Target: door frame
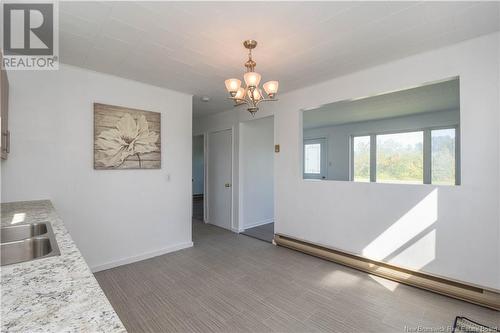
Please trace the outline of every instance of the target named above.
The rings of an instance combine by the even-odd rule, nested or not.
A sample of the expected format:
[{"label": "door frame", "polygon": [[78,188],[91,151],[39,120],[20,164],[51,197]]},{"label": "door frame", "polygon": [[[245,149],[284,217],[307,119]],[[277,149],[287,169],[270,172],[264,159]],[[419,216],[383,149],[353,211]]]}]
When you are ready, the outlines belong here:
[{"label": "door frame", "polygon": [[234,197],[235,163],[235,156],[234,152],[235,146],[235,140],[234,135],[235,131],[234,126],[230,126],[232,127],[223,128],[215,130],[203,132],[204,140],[204,188],[205,195],[204,196],[204,223],[210,223],[209,218],[209,200],[210,202],[208,177],[209,171],[209,166],[208,161],[210,152],[209,145],[209,140],[210,134],[226,131],[230,130],[231,138],[231,189],[230,212],[230,227],[233,232],[238,232],[234,225]]},{"label": "door frame", "polygon": [[[328,137],[307,137],[303,139],[302,156],[302,161],[303,179],[313,179],[324,180],[328,178]],[[319,143],[321,148],[320,153],[320,174],[316,175],[316,174],[305,173],[305,151],[306,141],[310,141],[312,143]]]},{"label": "door frame", "polygon": [[[207,206],[206,208],[207,186],[207,161],[208,163],[207,156],[207,136],[208,132],[202,132],[204,133],[194,134],[192,136],[192,142],[195,137],[202,136],[203,138],[203,222],[207,223],[206,222],[206,218],[207,218],[206,212]],[[193,212],[192,210],[193,206],[191,204],[191,216],[193,216]],[[193,199],[193,191],[191,191],[191,196]],[[192,178],[193,180],[193,176],[192,174]],[[191,189],[193,188],[191,185]]]}]

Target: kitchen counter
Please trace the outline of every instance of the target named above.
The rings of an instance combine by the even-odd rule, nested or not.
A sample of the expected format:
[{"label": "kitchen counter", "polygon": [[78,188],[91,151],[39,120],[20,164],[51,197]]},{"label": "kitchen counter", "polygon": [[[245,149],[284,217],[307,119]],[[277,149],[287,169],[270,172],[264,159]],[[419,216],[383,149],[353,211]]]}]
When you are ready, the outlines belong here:
[{"label": "kitchen counter", "polygon": [[49,200],[6,203],[1,205],[1,225],[5,226],[17,223],[51,222],[61,255],[1,267],[1,332],[126,332],[125,328],[110,304],[99,285],[54,209]]}]

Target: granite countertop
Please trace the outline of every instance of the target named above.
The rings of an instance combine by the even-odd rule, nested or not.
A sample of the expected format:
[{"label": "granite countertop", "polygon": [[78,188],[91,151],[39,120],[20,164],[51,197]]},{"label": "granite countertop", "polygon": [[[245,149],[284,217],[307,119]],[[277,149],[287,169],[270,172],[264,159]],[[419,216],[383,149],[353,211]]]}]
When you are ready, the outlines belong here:
[{"label": "granite countertop", "polygon": [[50,201],[37,201],[16,202],[1,204],[1,226],[10,225],[14,223],[51,222],[61,255],[1,267],[1,332],[126,332],[125,328],[110,304],[99,285],[54,209]]}]

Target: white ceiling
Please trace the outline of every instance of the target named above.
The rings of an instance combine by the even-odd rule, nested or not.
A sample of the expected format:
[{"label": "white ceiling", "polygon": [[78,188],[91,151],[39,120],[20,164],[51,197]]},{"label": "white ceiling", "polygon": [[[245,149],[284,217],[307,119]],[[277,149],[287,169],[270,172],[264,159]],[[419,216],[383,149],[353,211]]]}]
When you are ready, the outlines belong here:
[{"label": "white ceiling", "polygon": [[[280,80],[280,93],[296,89],[358,70],[424,51],[500,30],[500,2],[184,2],[137,2],[60,2],[60,57],[62,62],[192,94],[194,116],[200,116],[229,109],[233,106],[227,98],[223,80],[230,77],[242,77],[247,53],[241,44],[244,39],[256,39],[259,44],[253,55],[264,81],[272,79]],[[210,102],[202,102],[200,96],[210,96]]]},{"label": "white ceiling", "polygon": [[303,124],[305,129],[339,125],[349,123],[390,118],[412,115],[422,113],[435,112],[449,110],[457,110],[457,115],[460,108],[459,78],[446,81],[424,85],[422,86],[360,99],[341,101],[327,104],[315,109],[304,112],[303,119]]}]

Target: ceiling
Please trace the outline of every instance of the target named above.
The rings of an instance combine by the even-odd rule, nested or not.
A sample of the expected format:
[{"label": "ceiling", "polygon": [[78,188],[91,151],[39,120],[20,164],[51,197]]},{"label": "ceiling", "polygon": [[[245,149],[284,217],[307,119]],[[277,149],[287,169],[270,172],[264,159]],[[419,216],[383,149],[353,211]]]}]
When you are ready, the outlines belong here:
[{"label": "ceiling", "polygon": [[[224,80],[230,77],[242,78],[247,55],[241,41],[255,38],[259,44],[253,55],[257,63],[256,70],[262,74],[264,81],[274,79],[280,81],[280,93],[286,92],[389,61],[500,30],[500,2],[242,2],[138,2],[59,2],[60,56],[61,62],[192,94],[194,117],[229,110],[232,106],[226,95]],[[211,101],[203,102],[201,96],[209,96]]]},{"label": "ceiling", "polygon": [[381,119],[412,115],[422,113],[434,112],[448,110],[460,110],[459,78],[446,81],[379,95],[370,97],[336,102],[324,105],[316,109],[304,112],[303,119],[304,128],[308,129],[320,127],[339,125],[349,123]]}]

